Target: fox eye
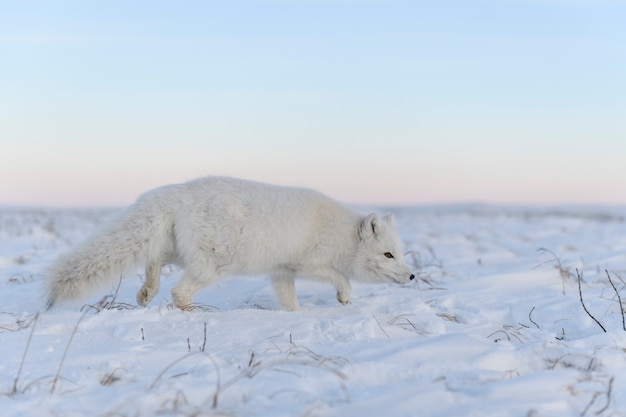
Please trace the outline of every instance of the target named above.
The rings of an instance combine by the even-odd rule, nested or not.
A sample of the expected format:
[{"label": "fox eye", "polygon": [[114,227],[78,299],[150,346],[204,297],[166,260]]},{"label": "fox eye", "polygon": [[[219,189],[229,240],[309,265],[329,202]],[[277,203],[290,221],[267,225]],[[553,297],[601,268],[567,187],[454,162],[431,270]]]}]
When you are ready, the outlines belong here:
[{"label": "fox eye", "polygon": [[393,254],[389,253],[391,252],[386,252],[385,254],[384,252],[384,256],[390,259],[393,259],[394,258]]}]

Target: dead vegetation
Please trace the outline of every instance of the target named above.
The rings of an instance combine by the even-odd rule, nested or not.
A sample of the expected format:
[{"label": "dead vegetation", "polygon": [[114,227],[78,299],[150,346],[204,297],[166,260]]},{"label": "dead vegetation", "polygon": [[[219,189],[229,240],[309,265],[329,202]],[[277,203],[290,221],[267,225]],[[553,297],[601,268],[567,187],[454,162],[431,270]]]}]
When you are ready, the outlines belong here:
[{"label": "dead vegetation", "polygon": [[[203,410],[211,409],[216,413],[220,403],[220,399],[227,390],[242,381],[259,378],[262,373],[276,372],[291,375],[295,378],[300,378],[300,370],[309,369],[314,369],[333,376],[343,395],[343,400],[349,403],[350,399],[346,383],[348,377],[339,369],[347,363],[346,359],[336,356],[327,356],[319,354],[308,348],[294,343],[290,335],[289,346],[285,349],[279,349],[278,356],[266,358],[265,355],[252,351],[245,362],[246,366],[226,379],[222,374],[226,373],[220,365],[221,361],[212,355],[201,350],[184,355],[167,365],[155,378],[146,391],[153,392],[167,380],[178,378],[187,375],[186,371],[173,371],[179,364],[200,358],[201,362],[208,362],[213,372],[214,385],[212,394],[208,395],[201,404],[192,405],[183,391],[177,391],[173,398],[170,398],[163,402],[161,411],[173,412],[178,413],[184,410],[184,415],[202,415]],[[290,387],[273,387],[274,393],[268,394],[270,398],[285,392],[297,392]],[[191,367],[197,367],[199,361],[195,360]]]},{"label": "dead vegetation", "polygon": [[94,310],[97,314],[104,310],[130,310],[139,308],[137,305],[117,301],[122,280],[122,276],[120,276],[118,283],[114,291],[110,294],[104,296],[99,302],[94,305],[87,304],[82,307],[81,310],[82,311],[89,309]]},{"label": "dead vegetation", "polygon": [[416,282],[425,284],[430,289],[437,289],[437,282],[433,274],[434,271],[439,271],[439,275],[443,273],[443,263],[437,256],[434,250],[431,246],[427,246],[425,256],[421,252],[416,250],[408,251],[405,256],[407,263],[417,276]]},{"label": "dead vegetation", "polygon": [[554,264],[554,268],[559,272],[559,275],[562,281],[562,291],[565,296],[566,292],[566,287],[569,282],[576,277],[573,273],[570,268],[564,266],[560,258],[556,253],[549,249],[545,248],[539,248],[537,251],[542,255],[546,254],[551,256],[552,259],[550,259],[538,265],[536,268],[540,267],[547,264]]}]

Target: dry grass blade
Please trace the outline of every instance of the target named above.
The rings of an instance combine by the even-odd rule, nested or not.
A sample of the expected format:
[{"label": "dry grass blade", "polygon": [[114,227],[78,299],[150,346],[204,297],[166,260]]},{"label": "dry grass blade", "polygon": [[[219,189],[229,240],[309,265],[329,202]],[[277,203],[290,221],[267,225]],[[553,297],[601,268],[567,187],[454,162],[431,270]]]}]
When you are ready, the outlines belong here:
[{"label": "dry grass blade", "polygon": [[426,334],[425,332],[418,329],[415,325],[408,317],[414,314],[402,314],[388,320],[387,325],[394,325],[399,327],[405,330],[413,332],[422,335]]},{"label": "dry grass blade", "polygon": [[556,265],[555,267],[559,272],[559,274],[562,280],[562,291],[565,296],[565,288],[567,280],[573,276],[569,269],[564,267],[559,256],[553,251],[546,248],[540,248],[536,251],[543,253],[547,253],[552,255],[553,259],[544,262],[535,267],[536,268],[555,261]]},{"label": "dry grass blade", "polygon": [[[514,339],[523,344],[526,338],[521,331],[523,328],[527,328],[527,326],[519,325],[521,326],[506,325],[502,325],[502,329],[494,332],[487,336],[487,338],[491,338],[499,334],[503,334],[507,341],[511,341]],[[496,337],[493,341],[497,343],[504,339]]]},{"label": "dry grass blade", "polygon": [[20,363],[12,388],[9,395],[15,395],[17,392],[17,388],[19,380],[28,351],[31,343],[35,328],[39,318],[39,313],[37,313],[34,318],[32,322],[32,326],[29,335]]},{"label": "dry grass blade", "polygon": [[[215,312],[219,311],[219,308],[214,306],[205,304],[197,303],[193,303],[180,307],[180,310],[191,312],[195,311],[206,312]],[[166,305],[167,310],[175,310],[178,308],[172,302],[168,302]]]},{"label": "dry grass blade", "polygon": [[622,318],[622,322],[623,330],[626,331],[626,320],[624,315],[624,311],[620,294],[613,282],[609,273],[608,270],[605,270],[606,273],[609,281],[611,285],[617,296],[618,302],[618,304],[620,308],[620,313]]},{"label": "dry grass blade", "polygon": [[297,345],[292,340],[291,344],[292,346],[286,351],[287,355],[287,359],[297,356],[303,356],[311,359],[318,364],[323,365],[329,363],[335,366],[342,366],[349,362],[348,360],[342,357],[338,356],[324,356],[316,353],[310,349],[306,347]]},{"label": "dry grass blade", "polygon": [[109,386],[116,382],[121,380],[121,377],[117,376],[116,372],[120,370],[123,370],[123,368],[116,368],[111,372],[107,374],[100,379],[100,384],[104,386]]},{"label": "dry grass blade", "polygon": [[533,306],[529,313],[528,318],[529,316],[529,321],[537,327],[537,329],[541,329],[539,325],[532,319],[532,314],[535,309],[535,306]]},{"label": "dry grass blade", "polygon": [[116,301],[118,296],[122,280],[122,276],[120,276],[117,287],[113,293],[105,296],[95,305],[88,304],[83,306],[80,311],[82,311],[87,308],[95,310],[97,314],[98,313],[104,310],[130,310],[139,308],[135,305]]},{"label": "dry grass blade", "polygon": [[442,261],[438,259],[433,248],[428,245],[427,250],[430,256],[424,260],[420,251],[408,251],[405,255],[407,262],[415,273],[417,277],[416,281],[424,283],[433,289],[439,289],[435,286],[436,284],[434,279],[429,273],[424,271],[424,269],[431,268],[435,268],[441,270],[443,269],[443,265]]},{"label": "dry grass blade", "polygon": [[[327,365],[328,362],[332,362],[337,358],[326,358],[313,353],[314,356],[318,357],[320,360],[285,358],[287,359],[278,359],[265,362],[261,361],[251,361],[249,367],[243,370],[220,386],[218,382],[218,387],[212,398],[212,407],[217,409],[219,395],[228,388],[240,380],[246,378],[253,378],[261,372],[266,370],[285,371],[281,368],[298,366],[311,367],[323,370],[331,373],[338,377],[342,382],[341,387],[348,399],[349,394],[343,382],[348,378],[345,374]],[[308,353],[312,353],[309,349],[304,348]]]},{"label": "dry grass blade", "polygon": [[63,366],[65,360],[71,344],[81,322],[86,315],[87,311],[85,311],[81,316],[77,322],[72,332],[65,349],[60,362],[56,373],[54,377],[52,382],[51,393],[54,393],[57,383],[59,379],[61,370]]},{"label": "dry grass blade", "polygon": [[163,369],[157,376],[147,390],[151,390],[155,388],[158,383],[169,369],[170,369],[177,364],[183,361],[192,356],[194,356],[201,353],[202,352],[191,352],[179,358],[172,362]]},{"label": "dry grass blade", "polygon": [[388,338],[390,338],[389,334],[387,333],[380,323],[375,315],[373,315],[373,317],[375,320],[378,326],[381,330],[387,337]]},{"label": "dry grass blade", "polygon": [[437,316],[445,320],[456,323],[460,323],[460,322],[457,316],[447,313],[439,312],[441,313],[436,313],[436,317]]},{"label": "dry grass blade", "polygon": [[606,393],[606,405],[594,414],[599,415],[603,413],[607,410],[611,403],[611,399],[614,381],[616,377],[612,376],[609,381]]},{"label": "dry grass blade", "polygon": [[579,297],[584,310],[587,314],[587,315],[593,319],[604,332],[605,333],[607,332],[603,325],[590,313],[585,304],[583,300],[581,285],[582,277],[582,276],[577,268],[576,270],[578,281]]}]

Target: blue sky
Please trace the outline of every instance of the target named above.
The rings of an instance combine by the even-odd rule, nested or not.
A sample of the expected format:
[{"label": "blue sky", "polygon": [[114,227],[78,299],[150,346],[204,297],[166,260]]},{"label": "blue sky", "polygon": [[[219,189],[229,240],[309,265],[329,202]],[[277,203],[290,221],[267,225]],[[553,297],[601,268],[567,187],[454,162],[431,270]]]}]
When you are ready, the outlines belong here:
[{"label": "blue sky", "polygon": [[282,184],[313,187],[347,203],[408,204],[467,201],[543,204],[578,203],[626,204],[626,24],[626,2],[594,0],[404,1],[313,0],[153,1],[0,1],[0,204],[25,204],[98,206],[128,204],[148,188],[207,175],[228,175]]}]

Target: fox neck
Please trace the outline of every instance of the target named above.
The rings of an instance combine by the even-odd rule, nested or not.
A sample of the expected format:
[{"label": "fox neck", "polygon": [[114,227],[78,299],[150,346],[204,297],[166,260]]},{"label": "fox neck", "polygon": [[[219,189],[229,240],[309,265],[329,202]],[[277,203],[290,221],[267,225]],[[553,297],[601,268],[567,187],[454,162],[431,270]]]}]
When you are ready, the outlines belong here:
[{"label": "fox neck", "polygon": [[359,242],[359,238],[355,228],[355,233],[349,236],[343,244],[338,252],[338,257],[337,255],[335,268],[347,277],[353,277],[357,272],[355,267],[357,260],[357,250]]}]

